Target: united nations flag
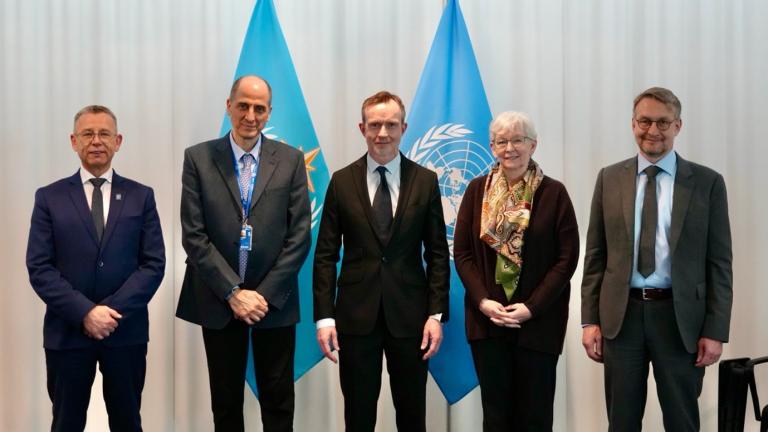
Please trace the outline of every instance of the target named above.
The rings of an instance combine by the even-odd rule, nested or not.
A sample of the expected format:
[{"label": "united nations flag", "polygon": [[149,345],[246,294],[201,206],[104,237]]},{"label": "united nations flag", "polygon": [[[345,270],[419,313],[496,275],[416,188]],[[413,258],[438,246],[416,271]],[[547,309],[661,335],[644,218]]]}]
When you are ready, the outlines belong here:
[{"label": "united nations flag", "polygon": [[[492,117],[467,29],[457,0],[449,0],[445,8],[418,86],[408,121],[409,126],[402,142],[402,151],[412,160],[438,173],[449,244],[452,256],[453,231],[464,190],[471,179],[487,172],[494,159],[489,149],[488,126]],[[452,266],[450,297],[450,319],[444,327],[444,341],[438,354],[430,360],[430,372],[450,404],[457,402],[475,387],[478,383],[464,329],[464,290],[458,276]]]}]

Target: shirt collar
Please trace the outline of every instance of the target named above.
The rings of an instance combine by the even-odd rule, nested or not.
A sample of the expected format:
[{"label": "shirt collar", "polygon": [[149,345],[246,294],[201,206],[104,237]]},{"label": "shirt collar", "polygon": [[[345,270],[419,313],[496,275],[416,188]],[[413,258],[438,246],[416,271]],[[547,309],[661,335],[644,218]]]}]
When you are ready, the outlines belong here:
[{"label": "shirt collar", "polygon": [[[96,177],[87,170],[81,166],[80,171],[80,176],[82,184],[88,183],[91,179]],[[113,168],[110,167],[104,174],[99,177],[105,179],[108,183],[112,183],[112,179],[114,171]]]},{"label": "shirt collar", "polygon": [[262,140],[262,136],[260,133],[256,145],[252,148],[250,152],[245,152],[235,141],[230,131],[229,138],[230,144],[235,157],[235,161],[240,161],[242,157],[247,153],[251,154],[257,161],[260,153],[260,149]]},{"label": "shirt collar", "polygon": [[654,164],[650,162],[644,157],[640,154],[637,155],[638,161],[638,174],[642,173],[648,166],[655,165],[668,174],[674,176],[676,171],[676,167],[677,157],[675,151],[670,151],[668,154]]},{"label": "shirt collar", "polygon": [[372,174],[376,172],[375,170],[380,166],[384,166],[391,175],[397,178],[399,178],[401,162],[401,157],[399,151],[395,158],[386,164],[382,165],[377,162],[372,158],[370,154],[366,155],[367,164],[367,168],[368,172]]}]

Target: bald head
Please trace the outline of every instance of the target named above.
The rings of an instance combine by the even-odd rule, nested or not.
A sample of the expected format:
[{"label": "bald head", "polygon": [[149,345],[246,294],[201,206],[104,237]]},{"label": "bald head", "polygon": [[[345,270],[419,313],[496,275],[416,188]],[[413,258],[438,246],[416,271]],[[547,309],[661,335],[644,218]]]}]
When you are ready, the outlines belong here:
[{"label": "bald head", "polygon": [[230,100],[235,99],[236,93],[242,89],[240,88],[248,88],[254,90],[259,90],[265,87],[268,93],[268,101],[271,106],[272,98],[272,91],[271,87],[267,81],[260,77],[255,75],[244,75],[235,80],[231,88],[229,98]]}]

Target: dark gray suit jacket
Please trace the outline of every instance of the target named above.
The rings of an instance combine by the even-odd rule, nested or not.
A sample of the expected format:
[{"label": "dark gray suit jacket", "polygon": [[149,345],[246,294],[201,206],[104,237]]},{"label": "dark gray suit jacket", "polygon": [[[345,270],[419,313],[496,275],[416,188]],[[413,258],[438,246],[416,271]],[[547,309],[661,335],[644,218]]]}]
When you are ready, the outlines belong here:
[{"label": "dark gray suit jacket", "polygon": [[[722,176],[709,168],[684,160],[678,154],[676,175],[674,182],[672,215],[669,240],[671,257],[672,286],[676,319],[681,338],[688,352],[696,353],[698,338],[703,337],[728,342],[732,297],[731,239],[725,183]],[[627,306],[633,259],[634,212],[637,166],[637,156],[602,169],[598,175],[591,207],[582,285],[582,324],[600,324],[603,336],[609,339],[616,337],[621,329]]]},{"label": "dark gray suit jacket", "polygon": [[[177,317],[208,328],[219,329],[225,327],[234,316],[225,298],[234,286],[239,285],[239,235],[242,224],[242,206],[234,165],[234,158],[228,134],[222,138],[202,143],[186,149],[183,169],[181,207],[182,243],[187,255],[187,267],[176,313]],[[310,210],[303,153],[297,149],[263,137],[258,171],[248,218],[253,228],[253,245],[249,256],[243,288],[257,290],[269,302],[269,313],[253,327],[267,328],[287,326],[299,321],[298,274],[311,246],[310,229]]]}]

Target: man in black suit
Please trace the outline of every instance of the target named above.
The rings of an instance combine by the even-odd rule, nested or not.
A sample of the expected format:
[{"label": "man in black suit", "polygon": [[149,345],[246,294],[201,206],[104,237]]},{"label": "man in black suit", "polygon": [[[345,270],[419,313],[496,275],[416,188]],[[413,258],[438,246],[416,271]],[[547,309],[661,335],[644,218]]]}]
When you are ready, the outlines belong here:
[{"label": "man in black suit", "polygon": [[303,153],[289,146],[266,138],[261,133],[271,113],[271,89],[266,81],[256,76],[244,76],[235,81],[226,104],[232,127],[227,136],[190,147],[185,152],[181,206],[182,242],[188,256],[186,270],[177,310],[177,317],[201,325],[208,366],[215,431],[235,432],[244,430],[242,406],[249,339],[252,343],[257,385],[264,431],[290,431],[293,426],[294,400],[293,372],[295,343],[295,325],[299,318],[298,273],[310,249],[310,210]]},{"label": "man in black suit", "polygon": [[[448,319],[449,257],[441,200],[436,174],[405,158],[399,151],[400,140],[406,129],[404,106],[400,98],[388,92],[380,92],[364,100],[359,128],[367,143],[368,153],[332,176],[326,196],[314,261],[314,317],[317,322],[317,338],[324,356],[335,362],[334,349],[339,352],[341,387],[345,402],[345,423],[348,431],[373,431],[376,423],[376,407],[381,381],[382,355],[386,353],[398,429],[402,431],[425,431],[425,400],[428,359],[438,351],[442,338],[441,322]],[[337,280],[336,268],[342,245],[344,250],[340,273]]]},{"label": "man in black suit", "polygon": [[48,390],[53,406],[52,431],[82,431],[86,424],[86,416],[97,365],[103,376],[104,397],[111,431],[141,431],[140,404],[145,377],[148,334],[148,304],[163,278],[165,266],[165,252],[159,219],[152,189],[116,174],[110,163],[123,142],[114,113],[107,106],[91,105],[80,110],[75,116],[73,132],[70,136],[71,146],[81,159],[81,169],[74,175],[39,189],[35,196],[26,260],[32,287],[47,305],[43,328]]},{"label": "man in black suit", "polygon": [[646,398],[647,377],[652,363],[666,431],[698,431],[700,424],[697,400],[701,392],[705,367],[717,362],[722,352],[722,344],[728,341],[732,300],[732,248],[725,182],[722,176],[711,169],[684,159],[673,150],[674,141],[682,127],[680,100],[669,90],[655,86],[639,94],[634,101],[632,128],[639,152],[636,156],[602,169],[598,175],[592,202],[582,284],[583,345],[589,358],[604,364],[606,398],[610,431],[641,431]]}]

